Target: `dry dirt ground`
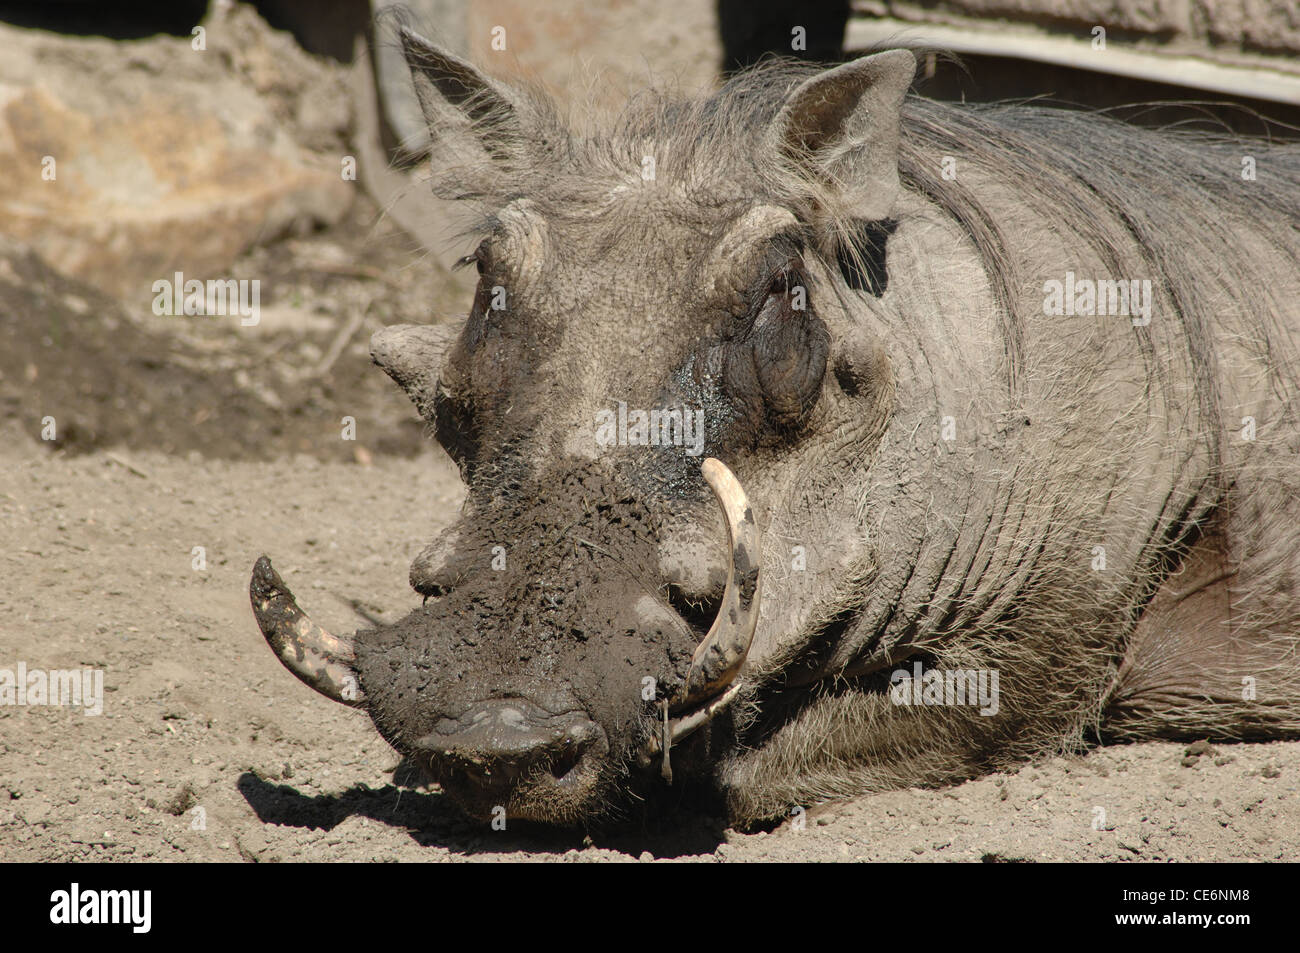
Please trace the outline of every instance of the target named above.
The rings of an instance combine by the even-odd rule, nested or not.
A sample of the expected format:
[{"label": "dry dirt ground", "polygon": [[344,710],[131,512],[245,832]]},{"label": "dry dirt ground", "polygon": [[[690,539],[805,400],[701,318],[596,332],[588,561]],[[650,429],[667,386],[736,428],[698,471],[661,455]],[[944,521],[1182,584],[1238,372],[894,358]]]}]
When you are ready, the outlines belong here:
[{"label": "dry dirt ground", "polygon": [[[418,599],[405,584],[407,562],[434,530],[452,517],[462,496],[454,470],[441,453],[377,457],[370,466],[301,456],[258,462],[189,458],[146,451],[53,452],[10,425],[0,441],[0,667],[104,670],[103,715],[47,706],[0,707],[0,860],[617,861],[661,857],[708,861],[794,860],[1031,861],[1293,860],[1300,856],[1300,743],[1210,746],[1200,755],[1172,743],[1112,747],[1078,758],[1055,758],[949,789],[899,791],[811,809],[804,823],[740,834],[699,816],[655,833],[597,838],[521,825],[500,832],[462,821],[438,790],[407,786],[397,758],[362,715],[315,696],[278,666],[256,630],[245,589],[256,555],[267,551],[308,610],[329,628],[344,630],[406,611]],[[205,549],[206,569],[193,569],[195,546]]]}]

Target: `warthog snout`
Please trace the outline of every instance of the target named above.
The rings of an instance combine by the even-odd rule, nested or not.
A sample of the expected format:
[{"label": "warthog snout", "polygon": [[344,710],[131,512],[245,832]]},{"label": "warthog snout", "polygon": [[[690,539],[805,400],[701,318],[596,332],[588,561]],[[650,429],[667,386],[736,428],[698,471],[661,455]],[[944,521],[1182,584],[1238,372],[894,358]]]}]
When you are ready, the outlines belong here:
[{"label": "warthog snout", "polygon": [[580,711],[552,714],[521,697],[486,701],[473,706],[457,719],[442,719],[433,731],[418,741],[415,752],[427,759],[428,767],[462,803],[490,806],[505,803],[519,784],[540,790],[534,796],[552,788],[556,794],[590,783],[609,747],[603,730]]},{"label": "warthog snout", "polygon": [[[346,638],[333,635],[305,614],[266,557],[257,560],[249,589],[254,616],[281,664],[325,697],[367,711],[384,738],[441,784],[471,816],[568,822],[597,814],[613,778],[659,761],[663,778],[671,779],[671,747],[721,712],[734,699],[759,616],[761,539],[753,509],[738,479],[720,460],[708,458],[700,472],[720,508],[727,537],[727,566],[715,616],[703,634],[679,613],[650,575],[657,564],[654,535],[644,527],[653,514],[594,470],[561,478],[551,488],[552,500],[521,504],[507,498],[502,511],[480,510],[486,526],[518,538],[513,559],[461,574],[403,620]],[[471,551],[491,552],[470,524],[457,531]],[[556,504],[567,495],[578,501],[568,509]]]}]

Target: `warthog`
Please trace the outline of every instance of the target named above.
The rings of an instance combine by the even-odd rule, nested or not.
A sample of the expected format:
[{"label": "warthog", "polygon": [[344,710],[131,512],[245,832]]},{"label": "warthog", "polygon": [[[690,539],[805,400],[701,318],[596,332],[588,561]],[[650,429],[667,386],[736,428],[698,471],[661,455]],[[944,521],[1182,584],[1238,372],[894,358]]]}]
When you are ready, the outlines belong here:
[{"label": "warthog", "polygon": [[[1166,737],[1274,739],[1300,730],[1300,424],[1297,407],[1300,318],[1300,151],[1132,128],[1100,115],[1023,106],[950,106],[908,97],[915,57],[888,50],[827,70],[785,63],[760,67],[697,99],[666,91],[637,97],[615,118],[572,127],[541,94],[504,85],[407,30],[401,37],[434,139],[434,189],[481,211],[471,264],[482,275],[470,315],[456,328],[392,326],[373,337],[372,356],[413,399],[469,485],[461,518],[414,560],[410,581],[426,602],[399,622],[337,639],[306,618],[264,556],[254,569],[250,595],[259,625],[286,668],[321,693],[365,710],[388,743],[423,767],[470,813],[590,825],[683,782],[722,794],[733,822],[753,823],[817,801],[891,787],[952,782],[1044,752],[1077,750],[1096,741]],[[698,448],[674,436],[689,415],[703,426]]]}]

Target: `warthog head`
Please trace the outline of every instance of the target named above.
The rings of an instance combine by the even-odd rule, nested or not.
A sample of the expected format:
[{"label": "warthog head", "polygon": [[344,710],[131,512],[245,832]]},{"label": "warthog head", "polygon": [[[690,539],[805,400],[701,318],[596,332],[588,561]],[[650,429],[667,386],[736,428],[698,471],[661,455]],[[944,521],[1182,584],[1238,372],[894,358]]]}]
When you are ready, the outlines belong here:
[{"label": "warthog head", "polygon": [[[374,336],[373,357],[411,396],[469,485],[461,519],[415,559],[410,580],[426,603],[395,625],[335,638],[307,619],[264,557],[253,571],[252,598],[257,621],[284,665],[319,692],[366,710],[388,742],[428,770],[470,812],[570,823],[606,813],[619,791],[709,771],[741,711],[745,685],[789,661],[780,652],[789,634],[816,631],[838,612],[837,593],[862,581],[843,577],[860,554],[847,529],[856,501],[841,490],[862,468],[889,415],[894,382],[881,344],[849,317],[849,299],[881,292],[888,213],[898,194],[899,107],[914,73],[913,55],[895,50],[829,70],[746,74],[709,98],[686,100],[658,95],[635,101],[608,127],[572,130],[539,95],[509,89],[407,30],[401,35],[432,134],[435,191],[479,209],[477,249],[464,261],[481,275],[471,314],[447,336],[441,327],[393,327]],[[790,573],[790,540],[815,540],[825,573]]]}]

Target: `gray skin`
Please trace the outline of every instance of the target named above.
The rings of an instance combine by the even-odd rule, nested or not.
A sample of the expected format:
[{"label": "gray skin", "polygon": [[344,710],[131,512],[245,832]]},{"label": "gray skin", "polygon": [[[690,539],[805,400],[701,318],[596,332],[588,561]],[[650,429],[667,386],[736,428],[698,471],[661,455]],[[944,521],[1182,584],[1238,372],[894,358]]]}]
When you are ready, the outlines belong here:
[{"label": "gray skin", "polygon": [[[1278,738],[1299,730],[1300,431],[1296,402],[1300,328],[1300,158],[1294,149],[1213,142],[1131,129],[1097,116],[1018,107],[973,109],[905,99],[915,61],[896,50],[823,71],[781,64],[742,75],[708,98],[650,93],[614,120],[571,131],[538,94],[505,86],[406,30],[402,39],[433,138],[434,189],[478,209],[480,290],[463,325],[381,331],[373,356],[410,395],[469,484],[464,513],[414,561],[410,580],[427,602],[399,624],[356,634],[354,667],[368,710],[385,739],[428,769],[470,814],[589,824],[619,815],[666,784],[646,750],[722,595],[727,533],[698,467],[706,455],[723,461],[743,484],[763,534],[763,591],[758,627],[731,706],[670,750],[675,780],[721,791],[733,822],[750,823],[822,800],[892,787],[951,782],[1049,750],[1075,750],[1098,740],[1158,737]],[[597,414],[627,407],[703,409],[706,434],[701,456],[679,446],[602,446]],[[1045,313],[1045,282],[1075,277],[1151,281],[1150,315]],[[996,671],[997,705],[902,705],[890,687],[918,661],[925,669]],[[1242,178],[1242,155],[1255,158],[1257,178]]]}]

